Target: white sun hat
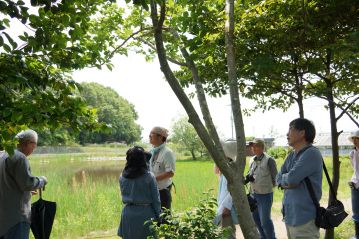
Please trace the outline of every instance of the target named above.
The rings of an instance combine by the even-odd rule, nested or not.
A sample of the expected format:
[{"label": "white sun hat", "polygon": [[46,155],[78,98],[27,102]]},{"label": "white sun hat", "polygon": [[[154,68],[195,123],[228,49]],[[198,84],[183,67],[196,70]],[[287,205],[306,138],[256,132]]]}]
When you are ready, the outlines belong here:
[{"label": "white sun hat", "polygon": [[223,149],[226,156],[227,157],[233,160],[236,160],[237,152],[237,142],[234,140],[227,140],[229,141],[222,142]]},{"label": "white sun hat", "polygon": [[349,141],[353,142],[353,138],[359,138],[359,130],[352,132],[350,136],[348,138]]}]

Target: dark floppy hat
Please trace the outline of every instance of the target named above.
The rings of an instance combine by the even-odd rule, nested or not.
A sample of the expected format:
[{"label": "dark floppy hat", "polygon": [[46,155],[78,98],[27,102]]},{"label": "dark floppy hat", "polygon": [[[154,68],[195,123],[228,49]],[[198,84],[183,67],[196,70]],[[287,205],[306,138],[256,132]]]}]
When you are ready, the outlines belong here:
[{"label": "dark floppy hat", "polygon": [[251,146],[254,145],[258,145],[262,147],[266,146],[265,145],[265,143],[263,139],[255,138],[257,139],[252,140],[254,141],[249,142],[250,147]]}]

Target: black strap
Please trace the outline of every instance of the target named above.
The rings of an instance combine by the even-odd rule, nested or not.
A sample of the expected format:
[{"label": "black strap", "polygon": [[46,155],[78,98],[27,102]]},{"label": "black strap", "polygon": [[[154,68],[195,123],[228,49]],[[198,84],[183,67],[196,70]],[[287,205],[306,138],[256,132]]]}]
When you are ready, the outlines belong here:
[{"label": "black strap", "polygon": [[257,163],[254,168],[255,169],[251,169],[253,168],[253,164],[255,163],[255,160],[253,160],[252,163],[251,163],[249,168],[247,174],[251,172],[252,172],[252,175],[254,173],[258,166]]},{"label": "black strap", "polygon": [[172,182],[166,189],[170,191],[171,191],[173,185],[174,191],[176,194],[176,187],[174,183]]},{"label": "black strap", "polygon": [[327,181],[329,185],[330,189],[331,192],[334,197],[335,201],[337,201],[337,198],[335,193],[334,188],[333,186],[330,178],[325,164],[323,159],[322,158],[323,163],[323,167],[326,177]]},{"label": "black strap", "polygon": [[[314,204],[315,204],[316,208],[319,208],[320,206],[318,201],[315,195],[313,187],[311,182],[309,178],[307,176],[305,179],[305,182],[307,186],[309,192]],[[329,185],[330,189],[331,192],[334,197],[334,201],[337,201],[337,198],[331,181],[326,167],[323,159],[322,158],[323,165],[323,169],[325,173],[327,181]]]},{"label": "black strap", "polygon": [[309,178],[307,176],[305,179],[305,182],[307,186],[307,188],[310,194],[312,200],[317,210],[320,208],[320,205],[315,195],[313,187]]}]

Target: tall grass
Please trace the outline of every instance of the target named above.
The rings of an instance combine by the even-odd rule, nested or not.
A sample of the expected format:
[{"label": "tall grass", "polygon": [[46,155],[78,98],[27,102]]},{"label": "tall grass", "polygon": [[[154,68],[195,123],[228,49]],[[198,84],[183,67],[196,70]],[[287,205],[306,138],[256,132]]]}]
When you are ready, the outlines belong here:
[{"label": "tall grass", "polygon": [[[83,237],[88,238],[92,235],[97,238],[106,233],[116,238],[116,233],[120,218],[122,206],[118,183],[118,178],[124,165],[125,160],[103,160],[108,158],[124,156],[127,148],[123,147],[102,147],[95,146],[81,148],[81,153],[36,154],[31,156],[30,164],[34,175],[46,175],[49,181],[43,196],[44,200],[56,201],[58,207],[51,238],[78,238]],[[213,170],[213,162],[208,160],[200,161],[178,160],[176,164],[176,173],[174,178],[175,188],[172,193],[173,197],[173,211],[183,211],[198,204],[203,197],[203,193],[213,189],[213,196],[217,195],[218,179]],[[341,177],[338,198],[347,202],[346,211],[352,211],[349,203],[350,191],[347,182],[351,178],[352,171],[348,157],[341,157]],[[351,220],[347,220],[336,230],[337,238],[348,238],[354,233]],[[275,189],[274,196],[273,217],[281,217],[280,212],[283,192]],[[321,204],[326,206],[328,195],[328,186],[323,176],[323,197]],[[331,159],[326,159],[327,168],[331,171]],[[283,163],[283,159],[277,159],[278,170]],[[33,196],[33,201],[37,200],[37,196]],[[93,234],[91,232],[101,232]]]}]

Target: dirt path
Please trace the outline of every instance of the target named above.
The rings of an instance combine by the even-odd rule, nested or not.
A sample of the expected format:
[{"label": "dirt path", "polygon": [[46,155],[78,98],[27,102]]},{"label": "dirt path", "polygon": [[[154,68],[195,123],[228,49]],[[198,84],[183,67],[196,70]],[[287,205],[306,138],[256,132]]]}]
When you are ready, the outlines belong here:
[{"label": "dirt path", "polygon": [[[287,239],[287,234],[285,224],[282,220],[282,215],[279,213],[272,213],[272,218],[274,225],[276,236],[277,239]],[[350,198],[348,199],[341,200],[344,205],[345,208],[347,213],[349,214],[348,218],[346,220],[350,219],[352,215],[351,208],[351,200]],[[236,239],[244,239],[243,235],[239,226],[238,224],[236,227]],[[320,232],[321,238],[324,238],[325,230],[322,230],[321,228]],[[326,205],[325,204],[324,201],[326,202],[326,200],[323,200],[322,204]]]},{"label": "dirt path", "polygon": [[[276,236],[277,239],[287,239],[287,237],[285,225],[282,221],[280,217],[277,217],[273,219],[273,220]],[[236,226],[236,235],[237,239],[242,239],[244,238],[242,234],[242,232],[239,226]]]}]

